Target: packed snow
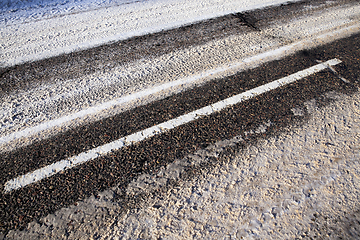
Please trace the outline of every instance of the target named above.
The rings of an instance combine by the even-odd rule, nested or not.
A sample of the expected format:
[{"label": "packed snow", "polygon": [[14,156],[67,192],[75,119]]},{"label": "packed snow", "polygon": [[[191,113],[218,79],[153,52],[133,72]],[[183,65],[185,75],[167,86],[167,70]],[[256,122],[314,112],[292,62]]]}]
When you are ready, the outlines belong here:
[{"label": "packed snow", "polygon": [[287,2],[283,0],[221,0],[206,0],[202,1],[184,0],[142,0],[138,1],[132,0],[67,0],[46,1],[42,0],[34,0],[30,1],[10,1],[0,4],[0,67],[5,67],[85,49],[104,44],[108,42],[126,39],[131,37],[173,28],[199,21],[220,16],[231,13]]}]

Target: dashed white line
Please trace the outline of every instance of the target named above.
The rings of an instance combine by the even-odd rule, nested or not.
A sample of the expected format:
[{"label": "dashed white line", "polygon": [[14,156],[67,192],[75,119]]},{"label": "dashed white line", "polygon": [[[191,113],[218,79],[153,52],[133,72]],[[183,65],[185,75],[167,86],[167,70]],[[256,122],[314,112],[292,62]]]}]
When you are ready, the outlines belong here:
[{"label": "dashed white line", "polygon": [[5,183],[4,188],[4,193],[8,193],[56,174],[57,173],[69,169],[106,154],[120,149],[125,146],[128,146],[169,130],[203,117],[222,110],[226,108],[277,88],[294,82],[305,77],[321,71],[335,65],[336,65],[342,62],[336,58],[326,62],[318,64],[314,66],[285,77],[247,91],[242,93],[207,106],[176,118],[135,133],[124,137],[117,140],[82,153],[76,156],[71,157],[65,160],[60,161],[26,174],[13,179]]}]

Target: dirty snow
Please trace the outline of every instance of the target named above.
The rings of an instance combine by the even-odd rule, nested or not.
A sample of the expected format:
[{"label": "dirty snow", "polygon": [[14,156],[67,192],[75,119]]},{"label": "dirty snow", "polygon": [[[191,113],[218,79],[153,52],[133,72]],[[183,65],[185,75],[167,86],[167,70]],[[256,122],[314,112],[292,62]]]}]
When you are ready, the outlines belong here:
[{"label": "dirty snow", "polygon": [[[221,153],[224,148],[242,141],[242,136],[219,142],[184,158],[176,161],[154,175],[141,175],[128,186],[127,193],[129,197],[145,194],[146,200],[134,209],[122,215],[122,203],[113,198],[119,190],[115,187],[104,192],[43,218],[38,222],[31,222],[25,231],[10,231],[7,237],[11,239],[51,239],[58,238],[81,239],[233,239],[312,239],[316,238],[337,239],[358,239],[360,235],[359,229],[360,215],[360,96],[358,92],[351,96],[328,92],[326,98],[336,100],[325,108],[319,108],[315,100],[308,101],[300,109],[292,109],[299,115],[310,114],[310,120],[304,125],[291,127],[288,131],[250,146],[229,159],[206,171],[189,181],[182,181],[181,175],[185,168],[198,165]],[[266,122],[253,132],[265,132],[272,122]],[[174,188],[166,186],[172,181],[178,182],[178,186]],[[152,194],[168,189],[165,194]]]},{"label": "dirty snow", "polygon": [[180,26],[194,22],[231,13],[287,2],[283,0],[258,0],[254,1],[246,0],[205,0],[201,1],[183,0],[164,0],[134,1],[124,5],[124,1],[117,1],[101,2],[97,9],[95,1],[84,1],[84,9],[75,5],[83,6],[83,2],[71,1],[43,1],[45,7],[34,0],[27,4],[17,4],[3,5],[0,20],[0,67],[5,67],[67,53],[92,47],[113,41],[125,39],[135,36],[155,32]]}]

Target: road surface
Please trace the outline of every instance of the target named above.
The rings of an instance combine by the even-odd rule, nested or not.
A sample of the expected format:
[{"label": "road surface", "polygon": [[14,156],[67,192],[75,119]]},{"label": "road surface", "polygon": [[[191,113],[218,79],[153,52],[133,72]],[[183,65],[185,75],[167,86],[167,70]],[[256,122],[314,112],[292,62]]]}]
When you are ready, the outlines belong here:
[{"label": "road surface", "polygon": [[359,147],[360,111],[359,107],[360,5],[355,1],[328,2],[318,1],[300,1],[227,14],[166,30],[95,46],[89,45],[80,51],[60,51],[53,55],[11,55],[14,60],[7,62],[1,70],[1,164],[0,179],[1,237],[10,239],[79,238],[111,239],[119,237],[132,239],[235,238],[308,238],[325,236],[359,238]]}]

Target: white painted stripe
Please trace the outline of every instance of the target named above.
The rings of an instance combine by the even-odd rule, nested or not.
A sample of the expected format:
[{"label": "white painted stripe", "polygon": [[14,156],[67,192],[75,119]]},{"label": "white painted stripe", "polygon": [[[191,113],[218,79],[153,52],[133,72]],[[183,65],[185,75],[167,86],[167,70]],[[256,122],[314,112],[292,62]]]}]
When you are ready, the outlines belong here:
[{"label": "white painted stripe", "polygon": [[5,193],[18,189],[30,184],[51,176],[57,173],[94,159],[100,156],[120,149],[124,147],[162,133],[179,126],[221,110],[261,94],[277,88],[294,82],[305,77],[325,69],[331,66],[341,63],[341,61],[337,59],[332,59],[288,76],[258,87],[202,108],[168,121],[124,137],[110,143],[100,146],[78,155],[55,163],[34,171],[30,173],[20,176],[5,183],[4,190]]},{"label": "white painted stripe", "polygon": [[5,145],[17,140],[34,136],[44,131],[64,126],[70,123],[74,120],[81,119],[94,115],[102,111],[107,110],[119,105],[150,96],[157,93],[176,87],[192,83],[200,79],[204,79],[210,77],[215,76],[224,72],[228,72],[235,71],[243,67],[276,59],[282,56],[292,53],[297,50],[303,49],[306,46],[314,46],[312,42],[317,41],[326,42],[325,39],[331,39],[335,36],[342,36],[348,32],[356,32],[360,29],[360,25],[356,25],[336,31],[318,36],[316,38],[297,42],[247,58],[246,58],[239,62],[233,63],[228,66],[223,66],[183,79],[181,79],[167,83],[151,88],[123,97],[106,102],[100,105],[88,108],[67,116],[56,119],[19,131],[0,137],[0,147],[4,147]]}]

